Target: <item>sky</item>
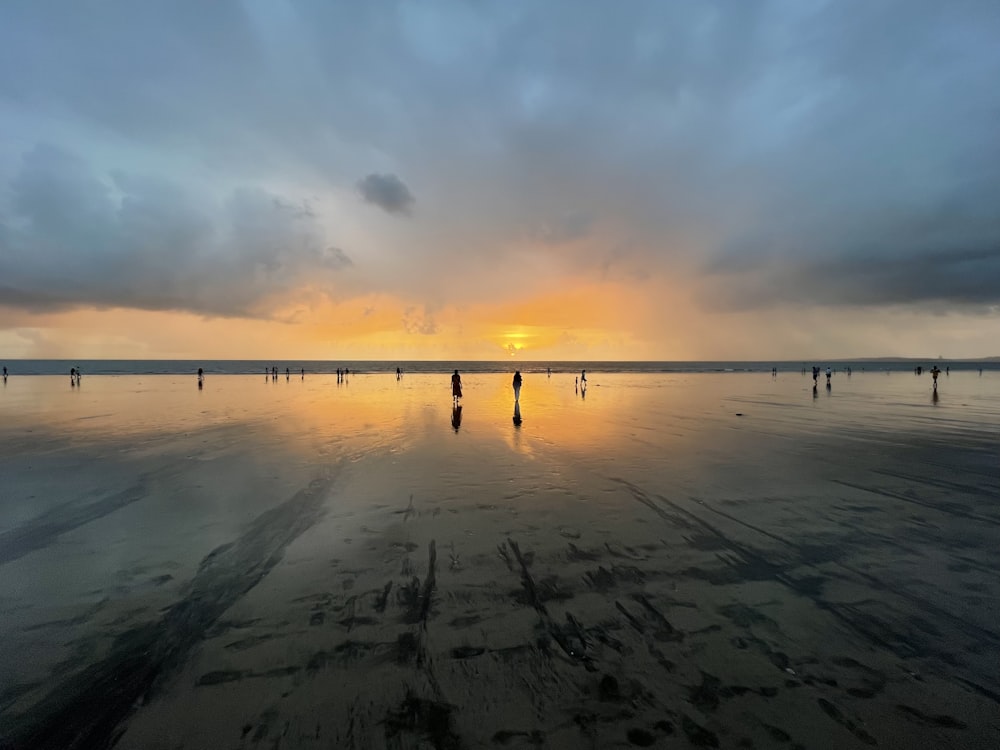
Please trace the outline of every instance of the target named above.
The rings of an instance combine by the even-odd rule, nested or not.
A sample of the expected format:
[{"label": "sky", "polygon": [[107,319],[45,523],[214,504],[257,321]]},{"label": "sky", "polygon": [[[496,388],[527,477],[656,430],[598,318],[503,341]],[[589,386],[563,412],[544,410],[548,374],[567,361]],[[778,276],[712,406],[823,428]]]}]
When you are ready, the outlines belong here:
[{"label": "sky", "polygon": [[960,358],[1000,355],[1000,4],[993,0],[711,0],[590,3],[568,0],[341,2],[333,0],[3,0],[0,11],[0,358],[117,358],[654,360],[797,359],[900,356]]}]

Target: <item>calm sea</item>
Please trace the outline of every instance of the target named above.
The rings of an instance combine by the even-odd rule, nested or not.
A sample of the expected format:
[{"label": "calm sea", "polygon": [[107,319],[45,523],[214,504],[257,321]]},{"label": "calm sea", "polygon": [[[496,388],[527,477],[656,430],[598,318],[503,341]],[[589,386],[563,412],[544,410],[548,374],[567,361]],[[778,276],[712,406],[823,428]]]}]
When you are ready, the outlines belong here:
[{"label": "calm sea", "polygon": [[987,360],[921,360],[915,359],[787,361],[561,361],[557,362],[508,360],[486,361],[451,361],[251,360],[98,360],[37,359],[11,360],[1,362],[12,375],[49,375],[68,374],[71,368],[77,368],[85,375],[117,375],[182,374],[195,372],[200,367],[210,374],[257,374],[276,366],[281,374],[287,369],[296,374],[304,369],[308,373],[329,374],[346,367],[353,373],[395,373],[397,366],[404,372],[429,373],[445,373],[457,369],[462,372],[479,373],[511,372],[518,369],[525,373],[552,372],[578,372],[585,369],[592,372],[629,373],[770,372],[774,367],[783,372],[798,372],[816,365],[822,368],[829,366],[836,370],[871,371],[913,371],[918,365],[927,369],[936,364],[942,369],[1000,371],[1000,358]]}]

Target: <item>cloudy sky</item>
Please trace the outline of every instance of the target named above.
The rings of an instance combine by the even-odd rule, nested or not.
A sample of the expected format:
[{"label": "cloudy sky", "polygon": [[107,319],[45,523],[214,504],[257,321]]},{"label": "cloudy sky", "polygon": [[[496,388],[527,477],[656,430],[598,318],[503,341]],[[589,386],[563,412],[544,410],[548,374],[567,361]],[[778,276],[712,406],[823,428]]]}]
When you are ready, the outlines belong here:
[{"label": "cloudy sky", "polygon": [[694,0],[690,2],[466,1],[191,0],[4,0],[0,10],[0,358],[47,357],[702,359],[1000,355],[1000,4],[993,0]]}]

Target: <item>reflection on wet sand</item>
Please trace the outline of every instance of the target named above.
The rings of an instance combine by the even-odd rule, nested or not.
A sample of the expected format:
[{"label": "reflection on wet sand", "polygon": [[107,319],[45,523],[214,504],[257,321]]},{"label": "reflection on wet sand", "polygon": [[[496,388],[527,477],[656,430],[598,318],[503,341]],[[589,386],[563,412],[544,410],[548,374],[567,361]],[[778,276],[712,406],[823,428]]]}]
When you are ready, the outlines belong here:
[{"label": "reflection on wet sand", "polygon": [[63,382],[8,385],[3,428],[0,589],[5,615],[0,724],[6,742],[22,747],[125,747],[583,747],[638,746],[757,747],[996,747],[1000,736],[1000,634],[996,626],[1000,529],[994,432],[1000,404],[989,379],[951,375],[946,399],[934,400],[916,379],[855,376],[818,401],[808,378],[591,375],[595,386],[583,404],[567,378],[529,380],[522,397],[531,425],[512,427],[509,376],[463,376],[463,402],[471,407],[461,428],[440,378],[409,373],[404,382],[356,375],[349,391],[322,377],[261,385],[258,377],[215,377],[200,394],[185,380],[92,377],[74,399]]}]

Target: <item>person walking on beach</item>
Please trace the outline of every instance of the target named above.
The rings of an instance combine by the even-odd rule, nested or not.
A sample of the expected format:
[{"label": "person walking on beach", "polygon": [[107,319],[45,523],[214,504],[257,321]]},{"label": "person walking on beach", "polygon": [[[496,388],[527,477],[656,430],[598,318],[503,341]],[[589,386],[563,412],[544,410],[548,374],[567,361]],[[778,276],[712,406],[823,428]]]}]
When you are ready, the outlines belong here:
[{"label": "person walking on beach", "polygon": [[457,406],[458,400],[462,398],[462,388],[461,377],[458,370],[455,369],[451,379],[453,396],[453,400]]},{"label": "person walking on beach", "polygon": [[76,383],[76,369],[72,367],[70,372],[71,378],[71,387],[75,387]]},{"label": "person walking on beach", "polygon": [[582,370],[580,378],[580,385],[585,388],[586,386],[587,379],[586,378],[586,371]]},{"label": "person walking on beach", "polygon": [[197,378],[199,387],[201,387],[203,383],[204,379],[204,373],[203,368],[199,367],[197,374]]},{"label": "person walking on beach", "polygon": [[8,375],[8,371],[6,366],[4,366],[3,369],[3,379],[5,383],[6,383]]},{"label": "person walking on beach", "polygon": [[522,377],[519,371],[515,371],[513,378],[512,384],[516,402],[519,401],[519,396],[522,383]]},{"label": "person walking on beach", "polygon": [[938,377],[941,371],[936,365],[932,367],[931,372],[933,383],[933,389],[936,391],[938,384]]},{"label": "person walking on beach", "polygon": [[396,380],[398,381],[400,380],[402,375],[401,368],[397,366],[396,371]]},{"label": "person walking on beach", "polygon": [[826,377],[827,387],[830,387],[831,381],[831,374],[832,376],[831,368],[828,366],[826,369]]},{"label": "person walking on beach", "polygon": [[818,379],[820,370],[818,366],[812,366],[812,374],[814,382],[814,387],[818,386]]}]

